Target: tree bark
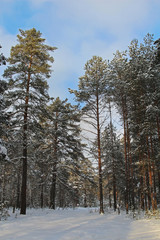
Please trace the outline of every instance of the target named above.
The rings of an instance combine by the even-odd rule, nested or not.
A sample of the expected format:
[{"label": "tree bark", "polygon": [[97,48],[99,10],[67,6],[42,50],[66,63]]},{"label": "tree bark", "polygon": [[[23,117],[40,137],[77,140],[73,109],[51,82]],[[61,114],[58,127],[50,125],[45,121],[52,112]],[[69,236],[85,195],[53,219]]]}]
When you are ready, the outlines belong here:
[{"label": "tree bark", "polygon": [[154,204],[153,189],[153,178],[152,180],[153,173],[151,167],[150,151],[149,146],[148,135],[146,138],[147,144],[148,158],[148,166],[149,178],[149,182],[150,186],[151,196],[152,209],[154,212],[155,208]]},{"label": "tree bark", "polygon": [[16,204],[16,208],[19,209],[20,209],[20,174],[18,169],[17,182],[17,191]]},{"label": "tree bark", "polygon": [[56,166],[54,166],[52,179],[52,183],[50,195],[50,208],[55,210],[56,206],[55,204],[56,194]]},{"label": "tree bark", "polygon": [[31,56],[31,60],[28,67],[28,75],[26,91],[25,103],[24,118],[23,135],[23,156],[22,161],[23,159],[22,175],[22,179],[21,196],[21,209],[20,214],[26,214],[26,199],[27,181],[27,138],[28,122],[27,124],[28,116],[28,111],[29,93],[29,88],[31,75],[30,70],[31,68],[32,58]]},{"label": "tree bark", "polygon": [[158,115],[156,121],[157,119],[157,129],[159,141],[160,144],[160,125]]},{"label": "tree bark", "polygon": [[124,99],[122,97],[122,103],[123,119],[124,135],[124,147],[125,163],[125,169],[126,185],[125,197],[126,213],[128,214],[129,201],[128,194],[128,163],[127,148],[127,141],[126,126],[126,108]]},{"label": "tree bark", "polygon": [[42,182],[41,187],[41,193],[40,197],[41,201],[41,208],[45,207],[44,206],[44,184]]},{"label": "tree bark", "polygon": [[51,202],[50,203],[50,207],[51,209],[55,209],[56,208],[55,204],[56,194],[56,188],[57,172],[57,160],[58,162],[57,155],[57,136],[58,124],[57,120],[58,116],[58,112],[56,112],[55,130],[54,148],[54,156],[53,160],[54,158],[53,170],[52,183],[51,190],[51,194],[50,198]]},{"label": "tree bark", "polygon": [[151,157],[152,165],[153,179],[153,190],[154,194],[153,192],[154,198],[153,196],[154,200],[154,209],[157,210],[157,201],[156,186],[156,176],[155,172],[156,172],[155,168],[154,155],[153,145],[152,136],[150,136],[151,150]]},{"label": "tree bark", "polygon": [[129,164],[128,170],[129,174],[128,172],[129,176],[129,186],[130,190],[129,192],[131,196],[131,206],[133,209],[134,211],[135,209],[134,193],[133,174],[132,158],[131,151],[130,135],[129,131],[128,120],[127,118],[126,123],[127,136],[128,152],[128,166]]},{"label": "tree bark", "polygon": [[97,90],[97,96],[96,94],[97,102],[97,134],[98,150],[98,161],[99,177],[99,193],[100,205],[100,209],[99,213],[102,214],[104,213],[103,206],[103,190],[102,175],[101,157],[101,150],[100,135],[100,131],[99,116],[99,101],[98,88]]},{"label": "tree bark", "polygon": [[115,170],[115,166],[114,153],[114,149],[113,138],[113,134],[112,119],[112,115],[110,102],[109,101],[109,105],[110,121],[110,129],[111,133],[110,131],[111,136],[112,150],[111,149],[112,153],[112,170],[113,174],[112,172],[113,176],[113,191],[114,207],[114,211],[116,211],[117,207],[117,203],[116,188],[116,181]]}]

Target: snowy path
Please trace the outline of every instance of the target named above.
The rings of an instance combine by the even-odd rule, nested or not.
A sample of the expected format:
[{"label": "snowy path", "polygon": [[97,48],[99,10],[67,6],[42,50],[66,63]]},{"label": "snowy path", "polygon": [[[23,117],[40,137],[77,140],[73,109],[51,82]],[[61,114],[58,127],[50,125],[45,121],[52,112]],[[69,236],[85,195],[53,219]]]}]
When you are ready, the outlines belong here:
[{"label": "snowy path", "polygon": [[160,220],[140,220],[134,221],[122,215],[110,214],[100,215],[96,212],[90,213],[88,209],[78,209],[76,210],[59,210],[53,211],[49,210],[39,211],[41,210],[34,211],[31,215],[29,214],[26,216],[19,216],[16,218],[10,218],[4,222],[0,222],[0,240],[131,240],[139,240],[143,239],[148,240],[160,240]]}]

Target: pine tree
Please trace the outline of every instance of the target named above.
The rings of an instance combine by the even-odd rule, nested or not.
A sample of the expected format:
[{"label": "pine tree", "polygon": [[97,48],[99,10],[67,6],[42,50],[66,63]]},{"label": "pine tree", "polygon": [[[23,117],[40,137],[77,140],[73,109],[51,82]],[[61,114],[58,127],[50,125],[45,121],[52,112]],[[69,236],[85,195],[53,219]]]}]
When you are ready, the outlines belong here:
[{"label": "pine tree", "polygon": [[130,153],[130,149],[129,145],[130,139],[128,128],[128,110],[129,112],[128,105],[128,91],[127,93],[128,87],[127,81],[128,77],[128,64],[127,53],[125,52],[120,53],[122,52],[117,51],[109,65],[109,77],[108,75],[109,80],[108,82],[111,95],[112,95],[112,99],[121,117],[123,123],[124,137],[124,147],[125,167],[126,183],[125,198],[126,212],[128,213],[129,204],[130,186],[130,161],[129,156],[131,156]]},{"label": "pine tree", "polygon": [[[4,111],[6,105],[6,101],[4,99],[4,93],[7,89],[7,84],[4,80],[0,80],[0,160],[5,158],[7,156],[6,153],[7,152],[5,147],[1,145],[2,143],[2,137],[4,137],[5,133],[5,127],[7,119],[7,115]],[[5,65],[6,63],[4,55],[1,52],[0,57],[0,65]],[[0,48],[2,48],[1,45]]]},{"label": "pine tree", "polygon": [[157,193],[157,185],[159,177],[158,169],[159,169],[157,150],[158,151],[157,141],[159,137],[159,113],[158,109],[159,101],[159,82],[158,63],[154,60],[158,58],[155,54],[155,49],[153,45],[153,35],[147,34],[144,39],[143,43],[139,44],[138,40],[134,39],[129,46],[129,50],[123,53],[117,52],[114,58],[109,65],[110,69],[110,81],[109,85],[112,91],[113,99],[122,118],[124,127],[124,151],[126,175],[126,210],[128,213],[128,207],[135,209],[137,200],[135,197],[137,193],[139,204],[144,210],[152,206],[152,210],[156,209]]},{"label": "pine tree", "polygon": [[3,95],[4,97],[4,93],[7,88],[7,85],[5,81],[1,80],[0,79],[0,159],[2,159],[6,157],[7,156],[6,154],[7,152],[4,146],[1,145],[2,143],[2,137],[3,139],[6,134],[5,132],[7,121],[7,115],[4,110],[6,105],[6,100],[5,102]]},{"label": "pine tree", "polygon": [[[5,190],[6,180],[7,171],[9,168],[8,164],[9,160],[8,155],[6,143],[7,133],[8,118],[8,114],[5,111],[6,105],[7,107],[7,102],[5,98],[4,99],[4,95],[7,90],[7,85],[6,81],[2,80],[0,80],[0,190],[1,188],[0,195],[0,202],[1,208],[5,203],[5,199],[6,201],[5,194]],[[0,66],[2,65],[6,65],[6,61],[4,56],[1,52],[0,57]],[[1,45],[0,47],[1,49]]]},{"label": "pine tree", "polygon": [[84,104],[84,108],[83,106],[82,111],[84,114],[85,120],[96,132],[97,154],[98,165],[99,173],[99,187],[100,209],[100,214],[104,214],[103,205],[103,193],[102,174],[101,143],[101,123],[102,125],[101,119],[105,106],[104,101],[105,103],[105,93],[106,83],[107,65],[106,61],[105,61],[100,57],[95,56],[85,64],[85,75],[79,78],[79,90],[74,91],[70,90],[70,92],[75,94],[77,101],[78,101]]},{"label": "pine tree", "polygon": [[[2,52],[0,55],[0,65],[6,65],[6,60]],[[1,44],[0,47],[1,48],[2,48]]]},{"label": "pine tree", "polygon": [[55,209],[56,207],[56,198],[57,192],[60,196],[64,188],[68,187],[68,192],[70,192],[72,188],[68,183],[70,174],[80,174],[80,160],[84,158],[82,152],[82,145],[80,139],[80,130],[79,126],[80,118],[80,112],[78,106],[68,103],[67,99],[62,101],[57,97],[48,107],[49,117],[45,120],[43,124],[47,130],[47,134],[45,138],[46,146],[46,151],[48,158],[48,163],[50,167],[50,174],[52,177],[51,181],[50,198],[50,208]]},{"label": "pine tree", "polygon": [[133,144],[137,146],[139,158],[139,167],[141,191],[141,204],[142,208],[150,208],[150,205],[152,205],[152,210],[156,209],[156,184],[155,165],[156,163],[153,148],[154,139],[157,138],[157,131],[156,129],[158,112],[155,105],[156,88],[158,87],[158,77],[157,70],[153,66],[154,56],[153,35],[148,34],[144,37],[144,41],[139,45],[137,40],[132,42],[129,48],[130,58],[129,66],[130,71],[128,83],[129,83],[130,89],[128,90],[129,94],[130,102],[130,132],[133,138]]},{"label": "pine tree", "polygon": [[24,31],[20,29],[20,34],[17,35],[18,44],[11,48],[11,54],[8,60],[10,66],[8,66],[4,73],[4,77],[8,78],[8,83],[9,87],[8,92],[8,98],[12,100],[11,105],[13,109],[12,115],[20,122],[18,124],[22,131],[23,138],[22,142],[23,148],[22,158],[23,162],[22,182],[21,197],[21,214],[26,214],[26,198],[27,176],[27,155],[28,143],[29,131],[32,127],[32,123],[37,120],[37,117],[40,113],[44,104],[48,99],[48,95],[47,91],[48,87],[47,83],[45,79],[50,77],[51,69],[49,62],[53,62],[53,57],[49,56],[49,51],[53,51],[57,48],[45,45],[45,39],[41,37],[42,34],[34,28],[29,30]]},{"label": "pine tree", "polygon": [[103,165],[104,170],[105,186],[105,191],[107,191],[106,195],[109,200],[109,205],[111,209],[112,203],[112,199],[113,201],[113,207],[115,212],[117,208],[117,205],[121,206],[121,202],[124,202],[125,198],[125,170],[124,172],[125,166],[122,145],[116,134],[116,130],[112,124],[111,126],[111,122],[105,129],[103,133],[102,134],[102,149],[104,162]]}]

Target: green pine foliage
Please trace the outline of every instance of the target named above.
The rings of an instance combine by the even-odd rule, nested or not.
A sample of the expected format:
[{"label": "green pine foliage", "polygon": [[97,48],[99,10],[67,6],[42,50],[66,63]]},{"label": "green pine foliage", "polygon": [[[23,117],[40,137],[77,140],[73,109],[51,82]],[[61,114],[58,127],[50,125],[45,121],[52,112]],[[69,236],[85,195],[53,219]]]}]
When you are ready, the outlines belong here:
[{"label": "green pine foliage", "polygon": [[41,37],[42,34],[34,28],[29,30],[24,31],[20,29],[20,34],[17,35],[18,44],[11,48],[10,58],[8,58],[9,65],[5,71],[3,75],[8,81],[8,86],[7,97],[10,101],[10,107],[12,110],[11,116],[10,114],[12,125],[12,131],[19,130],[22,137],[22,141],[20,144],[22,148],[21,158],[23,159],[23,165],[21,199],[21,213],[24,214],[26,213],[26,205],[27,171],[28,150],[28,146],[31,142],[30,136],[32,136],[33,126],[36,126],[39,115],[45,112],[46,103],[49,99],[48,91],[48,85],[46,79],[50,77],[51,71],[51,67],[50,62],[53,63],[53,57],[49,55],[50,50],[52,52],[57,48],[51,47],[45,44],[45,39]]},{"label": "green pine foliage", "polygon": [[[57,48],[46,45],[41,33],[34,28],[26,31],[20,29],[17,38],[17,45],[12,47],[10,56],[7,60],[8,64],[3,75],[6,81],[0,79],[0,159],[1,163],[0,172],[0,188],[1,216],[3,212],[3,203],[7,202],[8,206],[19,208],[22,214],[26,214],[26,207],[49,207],[53,209],[58,208],[82,206],[87,207],[100,205],[100,213],[104,213],[104,206],[111,207],[116,211],[120,207],[125,208],[127,214],[131,210],[135,213],[136,209],[156,212],[160,202],[160,80],[160,63],[159,59],[160,40],[154,41],[153,35],[147,34],[141,44],[135,38],[130,44],[127,50],[115,53],[112,60],[107,62],[100,57],[94,56],[86,63],[84,75],[79,78],[78,90],[69,90],[75,95],[75,99],[80,105],[73,105],[66,100],[51,99],[48,93],[48,80],[51,76],[51,71],[53,60],[52,53]],[[119,120],[124,132],[118,137],[118,125],[115,129],[114,114],[112,117],[112,108],[118,112]],[[1,53],[0,58],[0,65],[5,64],[6,60]],[[8,157],[5,156],[8,151]]]},{"label": "green pine foliage", "polygon": [[96,159],[98,163],[98,173],[99,188],[100,210],[100,214],[103,214],[104,210],[103,209],[103,196],[102,175],[102,171],[101,148],[101,123],[102,125],[101,117],[106,106],[105,105],[106,82],[107,70],[107,63],[100,57],[94,56],[86,63],[85,68],[85,75],[79,78],[79,90],[70,90],[70,92],[75,94],[76,98],[77,101],[84,104],[82,110],[84,117],[85,122],[89,124],[95,133],[96,135],[96,155],[97,155]]}]

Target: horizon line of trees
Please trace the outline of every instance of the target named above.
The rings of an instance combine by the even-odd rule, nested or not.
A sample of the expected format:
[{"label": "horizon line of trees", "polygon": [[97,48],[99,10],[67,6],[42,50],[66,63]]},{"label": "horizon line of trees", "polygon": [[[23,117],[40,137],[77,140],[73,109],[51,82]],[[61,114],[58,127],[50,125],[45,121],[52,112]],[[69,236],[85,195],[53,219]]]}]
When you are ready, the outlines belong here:
[{"label": "horizon line of trees", "polygon": [[[97,206],[99,200],[100,214],[104,214],[105,206],[112,207],[116,211],[118,205],[126,209],[126,214],[130,210],[142,209],[155,211],[160,203],[160,40],[154,41],[153,35],[147,34],[141,44],[135,39],[131,42],[127,50],[122,52],[117,51],[111,61],[104,60],[100,57],[94,56],[86,63],[84,75],[79,78],[78,90],[68,90],[74,94],[77,105],[70,104],[67,99],[63,100],[51,98],[48,94],[48,85],[47,80],[51,75],[51,64],[54,60],[50,53],[55,51],[57,47],[51,47],[45,44],[45,40],[40,32],[33,28],[25,31],[21,30],[17,37],[18,44],[11,48],[10,58],[7,59],[8,64],[2,77],[7,80],[0,80],[0,194],[0,202],[3,203],[7,201],[9,206],[13,206],[20,209],[21,214],[26,214],[26,206],[41,207],[48,206],[53,209],[57,207],[67,207],[80,205],[87,206]],[[114,106],[117,110],[123,125],[123,137],[119,138],[114,124],[112,110]],[[81,120],[87,124],[89,132],[95,137],[91,139],[88,132],[88,140],[91,145],[82,142],[81,138],[82,130],[80,126]],[[97,160],[97,169],[93,165],[92,160]],[[84,153],[87,148],[87,157]],[[3,56],[2,63],[6,60]],[[3,149],[7,149],[7,154]]]}]

